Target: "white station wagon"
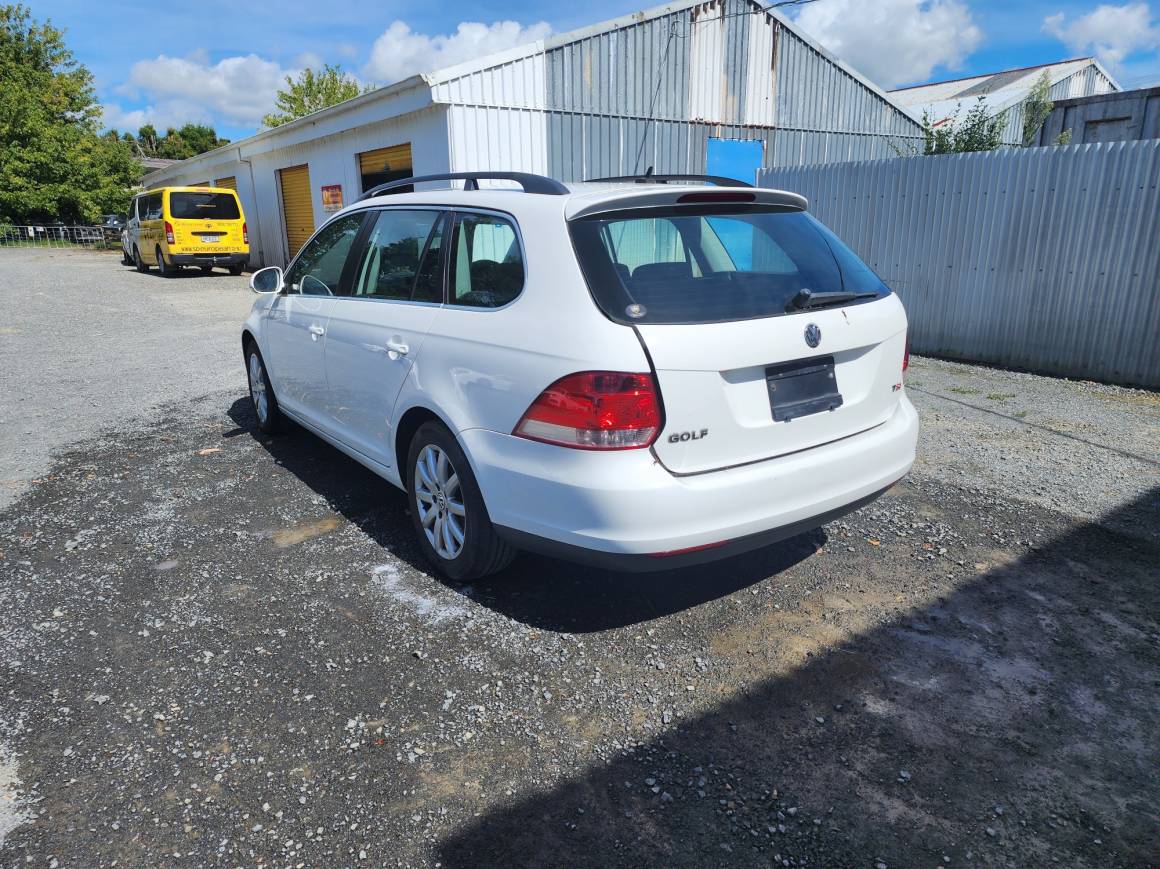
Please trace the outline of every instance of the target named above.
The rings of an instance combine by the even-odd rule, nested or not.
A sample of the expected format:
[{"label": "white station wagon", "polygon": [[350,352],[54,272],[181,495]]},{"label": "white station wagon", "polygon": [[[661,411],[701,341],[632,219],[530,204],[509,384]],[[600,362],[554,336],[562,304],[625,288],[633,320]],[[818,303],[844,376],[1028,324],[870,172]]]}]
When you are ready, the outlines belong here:
[{"label": "white station wagon", "polygon": [[[273,433],[288,417],[407,492],[418,543],[438,572],[465,581],[502,569],[520,548],[627,571],[662,569],[726,557],[796,535],[868,503],[906,474],[915,457],[919,419],[904,390],[907,321],[901,301],[842,242],[808,214],[802,196],[702,176],[650,176],[571,185],[533,174],[480,172],[410,178],[374,189],[322,226],[285,270],[269,267],[254,274],[250,284],[259,295],[241,333],[252,398],[260,429]],[[456,180],[462,187],[398,192],[398,188]],[[479,188],[481,178],[520,186]]]}]

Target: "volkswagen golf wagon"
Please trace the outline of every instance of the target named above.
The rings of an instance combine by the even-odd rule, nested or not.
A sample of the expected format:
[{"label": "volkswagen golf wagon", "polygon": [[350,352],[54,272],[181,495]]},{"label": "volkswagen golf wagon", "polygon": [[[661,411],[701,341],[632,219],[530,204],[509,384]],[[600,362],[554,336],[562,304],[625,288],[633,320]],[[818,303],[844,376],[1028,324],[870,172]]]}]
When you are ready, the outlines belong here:
[{"label": "volkswagen golf wagon", "polygon": [[[376,188],[326,222],[286,268],[263,268],[251,277],[258,294],[240,337],[257,424],[272,433],[291,419],[406,492],[418,545],[439,573],[465,581],[500,570],[520,548],[623,570],[662,569],[705,562],[767,545],[825,523],[874,499],[909,471],[915,456],[918,420],[903,385],[908,359],[905,312],[897,296],[791,193],[690,176],[656,176],[567,185],[538,175],[480,172],[410,178]],[[498,178],[510,186],[479,185]]]}]

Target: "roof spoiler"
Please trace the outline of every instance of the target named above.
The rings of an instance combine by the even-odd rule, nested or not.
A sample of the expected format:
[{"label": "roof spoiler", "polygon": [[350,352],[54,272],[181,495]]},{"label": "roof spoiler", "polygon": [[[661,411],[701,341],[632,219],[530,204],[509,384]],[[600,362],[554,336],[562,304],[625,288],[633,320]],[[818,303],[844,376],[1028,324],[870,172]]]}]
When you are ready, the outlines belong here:
[{"label": "roof spoiler", "polygon": [[517,182],[525,193],[548,195],[566,195],[572,191],[555,179],[530,173],[495,171],[443,173],[409,177],[375,186],[360,196],[358,202],[420,183],[461,180],[465,182],[464,190],[472,191],[479,189],[479,180],[503,180]]}]

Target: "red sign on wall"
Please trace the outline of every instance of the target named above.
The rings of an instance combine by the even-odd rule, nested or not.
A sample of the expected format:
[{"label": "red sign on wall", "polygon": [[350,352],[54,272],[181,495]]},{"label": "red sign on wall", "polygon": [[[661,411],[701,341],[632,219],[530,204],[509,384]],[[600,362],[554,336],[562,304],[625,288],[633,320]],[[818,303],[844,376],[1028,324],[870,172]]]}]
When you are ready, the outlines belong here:
[{"label": "red sign on wall", "polygon": [[321,195],[323,210],[326,212],[335,212],[342,209],[343,203],[342,185],[327,185],[321,187]]}]

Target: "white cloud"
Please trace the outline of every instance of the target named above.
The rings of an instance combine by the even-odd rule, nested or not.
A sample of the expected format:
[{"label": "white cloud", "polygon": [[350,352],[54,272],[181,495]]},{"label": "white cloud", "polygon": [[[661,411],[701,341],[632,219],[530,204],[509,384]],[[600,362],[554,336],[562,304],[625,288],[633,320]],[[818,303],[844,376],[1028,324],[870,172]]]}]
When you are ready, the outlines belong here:
[{"label": "white cloud", "polygon": [[883,88],[892,88],[902,84],[929,79],[936,67],[957,69],[983,40],[983,33],[974,23],[968,6],[959,0],[827,0],[803,7],[794,19],[797,24],[831,51]]},{"label": "white cloud", "polygon": [[264,115],[273,109],[276,93],[287,75],[294,76],[298,71],[252,54],[225,58],[211,64],[204,54],[199,52],[181,59],[164,55],[133,63],[127,82],[115,89],[117,93],[132,100],[148,102],[147,108],[122,111],[117,104],[105,104],[105,123],[111,127],[135,129],[142,122],[150,122],[161,128],[190,121],[258,127]]},{"label": "white cloud", "polygon": [[552,33],[547,22],[539,22],[525,27],[514,21],[500,21],[489,25],[477,22],[460,22],[453,34],[432,36],[416,33],[403,21],[395,20],[375,41],[368,62],[364,68],[364,77],[384,84],[396,82],[416,73],[430,71],[541,39]]},{"label": "white cloud", "polygon": [[1076,54],[1094,54],[1100,61],[1114,70],[1121,67],[1126,58],[1139,52],[1149,52],[1160,48],[1160,27],[1152,21],[1152,14],[1148,3],[1137,2],[1121,5],[1101,4],[1088,13],[1068,22],[1062,12],[1046,17],[1042,26],[1043,31],[1057,38]]}]

